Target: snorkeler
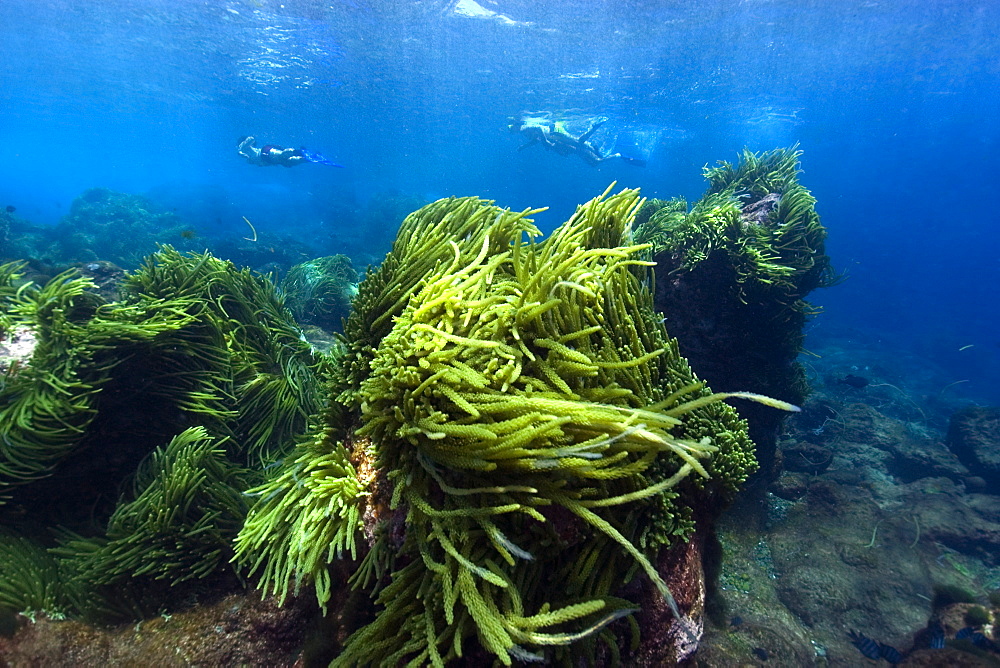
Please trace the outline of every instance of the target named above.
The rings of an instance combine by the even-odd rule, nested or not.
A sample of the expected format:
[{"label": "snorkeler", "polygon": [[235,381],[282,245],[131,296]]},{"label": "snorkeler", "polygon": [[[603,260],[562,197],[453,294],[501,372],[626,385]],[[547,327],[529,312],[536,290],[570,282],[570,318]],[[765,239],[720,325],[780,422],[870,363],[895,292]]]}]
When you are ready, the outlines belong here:
[{"label": "snorkeler", "polygon": [[261,166],[281,165],[287,167],[291,167],[306,162],[310,162],[338,167],[342,166],[327,159],[320,154],[308,151],[304,148],[285,148],[274,145],[267,145],[261,148],[254,147],[255,140],[254,136],[246,136],[239,143],[238,151],[250,164]]},{"label": "snorkeler", "polygon": [[553,121],[537,116],[528,116],[512,122],[509,127],[512,132],[517,132],[529,140],[519,147],[519,151],[540,142],[547,149],[564,156],[575,154],[581,157],[584,161],[593,166],[610,159],[622,157],[619,153],[603,155],[589,140],[605,121],[601,120],[593,123],[583,134],[576,136],[569,132],[563,121]]}]

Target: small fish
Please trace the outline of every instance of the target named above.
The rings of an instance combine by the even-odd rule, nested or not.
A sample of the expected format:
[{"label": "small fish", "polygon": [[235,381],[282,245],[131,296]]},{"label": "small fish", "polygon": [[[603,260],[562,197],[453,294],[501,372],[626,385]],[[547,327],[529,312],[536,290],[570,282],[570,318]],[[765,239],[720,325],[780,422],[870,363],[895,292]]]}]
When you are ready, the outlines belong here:
[{"label": "small fish", "polygon": [[7,213],[12,213],[16,211],[16,207],[12,205],[6,205],[5,209]]},{"label": "small fish", "polygon": [[995,644],[982,633],[970,625],[958,631],[955,636],[955,640],[967,640],[971,641],[973,645],[982,649],[994,649]]},{"label": "small fish", "polygon": [[869,384],[869,380],[866,378],[852,374],[848,374],[836,381],[840,384],[845,384],[856,389],[861,389],[865,387]]},{"label": "small fish", "polygon": [[730,621],[730,626],[734,628],[741,626],[743,623],[743,618],[740,616],[733,616]]},{"label": "small fish", "polygon": [[881,658],[894,665],[902,662],[903,656],[896,648],[882,643],[878,643]]},{"label": "small fish", "polygon": [[769,658],[769,654],[764,648],[760,647],[755,647],[753,651],[754,656],[761,661],[767,661]]},{"label": "small fish", "polygon": [[930,649],[943,649],[945,645],[945,637],[943,628],[940,624],[936,624],[930,629],[929,644]]},{"label": "small fish", "polygon": [[864,657],[874,660],[878,660],[882,657],[879,644],[875,641],[868,637],[855,631],[850,631],[849,635],[851,642],[860,652]]}]

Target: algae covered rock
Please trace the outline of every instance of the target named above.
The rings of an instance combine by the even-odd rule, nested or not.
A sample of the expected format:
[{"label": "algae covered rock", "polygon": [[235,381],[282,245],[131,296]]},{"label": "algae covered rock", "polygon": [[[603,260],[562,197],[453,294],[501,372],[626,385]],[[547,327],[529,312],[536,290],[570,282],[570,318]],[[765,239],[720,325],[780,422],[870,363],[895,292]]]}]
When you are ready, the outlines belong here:
[{"label": "algae covered rock", "polygon": [[353,269],[350,259],[345,254],[318,258],[294,266],[288,272],[281,284],[288,307],[299,322],[316,326],[328,330],[340,330],[344,319],[348,316],[352,300],[356,292],[357,272]]},{"label": "algae covered rock", "polygon": [[55,260],[67,263],[105,260],[127,268],[135,268],[143,258],[156,250],[158,244],[170,242],[180,245],[184,251],[201,246],[199,242],[190,237],[185,222],[173,212],[161,210],[146,197],[119,192],[105,188],[92,188],[85,191],[72,202],[69,213],[55,227],[47,253]]},{"label": "algae covered rock", "polygon": [[[616,621],[636,611],[635,577],[651,583],[658,599],[691,634],[683,640],[691,647],[700,623],[677,608],[657,563],[661,547],[684,544],[697,519],[708,522],[756,465],[744,422],[694,377],[652,308],[646,247],[632,243],[631,224],[640,199],[636,190],[592,199],[543,241],[528,217],[533,211],[512,212],[476,198],[448,198],[408,216],[386,261],[362,282],[346,325],[328,429],[298,447],[253,494],[260,495],[237,542],[237,558],[263,573],[262,587],[280,593],[304,579],[314,580],[321,605],[331,604],[330,566],[339,554],[360,554],[352,585],[374,592],[376,616],[347,639],[335,665],[443,664],[460,656],[510,665],[513,661],[617,661],[637,639],[635,626]],[[677,656],[671,646],[650,651],[643,660]]]},{"label": "algae covered rock", "polygon": [[182,601],[185,595],[220,584],[239,585],[231,558],[231,542],[242,523],[250,499],[243,494],[262,459],[271,458],[306,428],[321,404],[320,362],[309,350],[271,282],[209,255],[183,255],[165,246],[125,281],[123,301],[106,302],[90,280],[68,271],[39,287],[19,282],[19,264],[0,267],[0,322],[7,347],[30,335],[31,350],[8,363],[0,387],[0,523],[10,532],[0,535],[0,549],[24,554],[26,542],[58,559],[58,576],[47,570],[27,579],[7,561],[0,562],[0,588],[13,601],[26,600],[24,594],[58,587],[61,605],[47,611],[102,620],[141,617]]},{"label": "algae covered rock", "polygon": [[[5,333],[25,329],[38,340],[30,355],[0,384],[0,519],[11,530],[0,551],[12,555],[45,554],[27,584],[17,579],[26,571],[0,566],[0,592],[14,592],[9,606],[38,605],[71,616],[99,620],[140,618],[160,612],[158,606],[234,584],[247,573],[280,601],[309,585],[322,609],[336,616],[335,665],[549,662],[658,665],[687,657],[698,643],[705,592],[700,560],[710,524],[757,464],[747,426],[723,400],[736,397],[786,409],[786,403],[743,392],[714,393],[693,374],[653,306],[650,248],[632,233],[640,194],[607,190],[544,239],[529,218],[535,211],[512,212],[475,197],[442,199],[408,215],[386,260],[361,281],[332,358],[313,354],[271,281],[207,254],[185,254],[164,246],[123,281],[120,301],[106,301],[88,279],[69,272],[40,287],[20,286],[17,266],[0,270],[0,323]],[[52,578],[52,562],[64,587],[47,590]]]},{"label": "algae covered rock", "polygon": [[0,210],[0,260],[7,258],[8,252],[7,244],[11,226],[11,223],[14,217],[12,211]]},{"label": "algae covered rock", "polygon": [[[835,282],[825,247],[826,230],[820,222],[812,195],[797,181],[800,152],[794,147],[761,153],[744,151],[738,164],[724,162],[703,172],[710,185],[704,196],[690,207],[685,200],[649,201],[640,212],[636,238],[652,243],[656,270],[655,307],[664,313],[668,330],[679,341],[681,354],[688,359],[695,372],[713,388],[749,390],[797,404],[805,398],[808,390],[803,371],[796,359],[802,348],[804,323],[814,310],[805,298],[813,290]],[[762,469],[768,478],[778,473],[773,470],[776,430],[782,415],[759,406],[740,405],[741,414],[748,419]]]}]

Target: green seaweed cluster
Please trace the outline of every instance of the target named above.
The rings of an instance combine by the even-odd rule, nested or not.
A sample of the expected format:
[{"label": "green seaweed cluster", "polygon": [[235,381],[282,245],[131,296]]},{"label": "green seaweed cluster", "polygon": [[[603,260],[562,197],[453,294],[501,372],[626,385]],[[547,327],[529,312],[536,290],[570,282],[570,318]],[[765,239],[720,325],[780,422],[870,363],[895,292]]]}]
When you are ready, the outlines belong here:
[{"label": "green seaweed cluster", "polygon": [[[648,246],[633,244],[632,221],[641,202],[636,190],[594,198],[543,241],[528,217],[535,211],[511,212],[477,198],[450,198],[428,205],[405,219],[391,253],[361,284],[346,326],[327,429],[299,445],[254,493],[259,496],[237,541],[237,559],[261,574],[260,587],[280,595],[311,580],[325,609],[331,602],[330,566],[337,557],[360,555],[351,583],[376,597],[377,616],[350,636],[333,665],[435,665],[484,652],[498,662],[592,659],[599,641],[615,656],[621,648],[609,624],[636,610],[622,588],[642,572],[673,606],[671,594],[653,564],[658,550],[690,534],[692,507],[705,511],[731,494],[755,467],[752,444],[734,411],[697,381],[651,308]],[[742,395],[784,408],[780,402]]]},{"label": "green seaweed cluster", "polygon": [[826,233],[815,210],[815,198],[798,181],[800,151],[794,147],[759,153],[744,150],[738,165],[723,161],[717,166],[703,169],[710,188],[689,210],[684,200],[654,201],[647,203],[641,217],[646,221],[637,228],[637,239],[653,244],[654,254],[663,252],[674,257],[673,271],[682,273],[690,271],[716,253],[723,254],[734,273],[734,283],[741,300],[747,303],[779,303],[801,312],[812,310],[803,300],[804,295],[832,281],[832,271],[824,249]]},{"label": "green seaweed cluster", "polygon": [[[12,262],[0,264],[0,343],[14,324],[14,319],[10,311],[16,300],[19,282],[23,275],[24,263]],[[1,369],[6,370],[6,365]]]},{"label": "green seaweed cluster", "polygon": [[327,330],[340,331],[342,320],[349,315],[351,302],[356,291],[357,273],[352,266],[350,258],[343,254],[318,258],[293,266],[286,275],[281,284],[287,305],[299,322],[316,326]]},{"label": "green seaweed cluster", "polygon": [[325,393],[321,379],[327,375],[329,362],[313,353],[270,279],[207,254],[181,254],[168,245],[146,259],[141,268],[128,278],[123,287],[127,304],[159,303],[175,300],[200,304],[210,331],[217,339],[212,349],[203,347],[198,351],[217,362],[210,380],[221,385],[220,396],[226,400],[227,424],[234,440],[246,452],[262,461],[270,461],[270,453],[288,446],[293,437],[304,432],[323,404]]},{"label": "green seaweed cluster", "polygon": [[[825,248],[826,231],[815,208],[815,198],[798,182],[800,152],[795,146],[761,153],[744,151],[737,165],[726,162],[703,171],[710,184],[706,194],[691,206],[683,200],[653,200],[640,209],[636,239],[653,245],[651,257],[656,260],[655,307],[667,316],[670,330],[681,342],[681,351],[701,377],[715,387],[736,387],[800,404],[809,390],[803,369],[795,360],[802,351],[804,323],[817,311],[805,300],[810,291],[836,283]],[[761,465],[770,472],[774,463],[774,432],[781,417],[752,406],[747,415]]]},{"label": "green seaweed cluster", "polygon": [[61,582],[58,559],[33,540],[7,531],[0,531],[0,561],[2,572],[0,579],[0,614],[27,611],[44,611],[53,616],[62,616],[70,605]]},{"label": "green seaweed cluster", "polygon": [[142,462],[133,479],[131,489],[123,495],[100,536],[85,537],[67,533],[60,546],[51,551],[62,559],[65,585],[73,601],[73,609],[101,619],[138,617],[162,609],[172,587],[229,573],[228,563],[232,555],[231,543],[245,519],[250,501],[242,492],[250,486],[251,473],[226,458],[226,440],[211,437],[204,427],[192,427],[177,435],[164,447],[158,448]]},{"label": "green seaweed cluster", "polygon": [[362,527],[360,502],[367,494],[365,481],[360,478],[343,443],[333,440],[330,430],[326,429],[303,441],[287,459],[279,472],[257,487],[248,491],[246,495],[258,498],[236,541],[238,557],[247,563],[250,573],[262,569],[261,588],[279,597],[279,602],[283,604],[289,592],[289,584],[294,581],[297,595],[304,580],[313,584],[319,604],[326,609],[333,592],[329,566],[334,560],[346,557],[357,558],[358,551],[357,536]]},{"label": "green seaweed cluster", "polygon": [[[28,358],[8,367],[0,383],[0,522],[9,529],[15,548],[28,539],[58,558],[71,614],[103,618],[155,613],[166,604],[161,586],[185,586],[213,575],[237,581],[231,561],[232,541],[243,521],[250,499],[242,494],[256,479],[248,470],[276,457],[309,427],[326,396],[319,378],[325,364],[312,353],[270,281],[206,254],[185,255],[165,246],[124,282],[122,301],[106,303],[89,280],[68,271],[42,286],[17,285],[18,265],[0,266],[0,315],[6,328],[28,334],[35,345]],[[0,564],[0,588],[42,586],[18,582],[17,572]]]},{"label": "green seaweed cluster", "polygon": [[[646,579],[678,614],[668,585],[655,566],[659,551],[690,537],[696,518],[711,517],[757,466],[746,425],[723,400],[736,396],[781,409],[789,405],[748,393],[713,393],[694,376],[653,308],[651,247],[632,232],[642,201],[634,189],[611,195],[610,187],[544,239],[530,219],[538,210],[512,212],[475,197],[441,199],[407,216],[388,257],[359,284],[334,358],[315,355],[271,281],[207,254],[185,254],[164,246],[124,280],[118,302],[100,297],[91,281],[69,271],[38,287],[21,281],[21,264],[0,265],[0,344],[17,334],[34,347],[0,374],[0,589],[0,607],[109,620],[141,617],[217,585],[236,586],[243,571],[281,601],[309,586],[323,609],[362,621],[366,612],[342,610],[344,581],[373,600],[372,618],[351,627],[335,665],[439,665],[457,658],[510,665],[516,661],[590,662],[599,654],[617,661],[637,637],[635,579]],[[679,201],[655,209],[646,223],[669,216],[680,226],[692,216]],[[338,263],[309,269],[347,279]]]}]

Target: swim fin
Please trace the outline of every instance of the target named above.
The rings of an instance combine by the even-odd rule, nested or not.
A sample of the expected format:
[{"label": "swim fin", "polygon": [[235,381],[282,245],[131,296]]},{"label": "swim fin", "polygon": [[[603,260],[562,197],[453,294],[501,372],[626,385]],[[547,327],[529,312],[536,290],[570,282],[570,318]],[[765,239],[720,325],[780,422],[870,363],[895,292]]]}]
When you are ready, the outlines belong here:
[{"label": "swim fin", "polygon": [[630,157],[623,154],[619,157],[625,162],[632,165],[640,167],[644,167],[647,165],[647,161],[645,159],[639,158]]},{"label": "swim fin", "polygon": [[344,166],[333,162],[329,160],[321,154],[314,152],[303,147],[299,149],[309,162],[343,168]]}]

